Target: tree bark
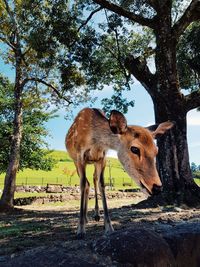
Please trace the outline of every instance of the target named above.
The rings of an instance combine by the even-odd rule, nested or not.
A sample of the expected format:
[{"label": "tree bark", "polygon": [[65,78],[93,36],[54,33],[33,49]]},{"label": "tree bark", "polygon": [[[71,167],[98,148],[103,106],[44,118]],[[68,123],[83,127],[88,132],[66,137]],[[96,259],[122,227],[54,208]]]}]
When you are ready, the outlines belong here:
[{"label": "tree bark", "polygon": [[15,107],[15,112],[13,124],[13,137],[11,143],[10,154],[8,166],[4,182],[4,187],[0,202],[0,211],[5,211],[9,210],[13,208],[13,204],[14,196],[16,181],[16,175],[19,168],[20,154],[20,149],[22,137],[22,90],[21,75],[22,77],[21,68],[21,64],[22,60],[21,56],[21,52],[20,48],[17,48],[15,53],[16,59],[16,74],[14,91]]}]

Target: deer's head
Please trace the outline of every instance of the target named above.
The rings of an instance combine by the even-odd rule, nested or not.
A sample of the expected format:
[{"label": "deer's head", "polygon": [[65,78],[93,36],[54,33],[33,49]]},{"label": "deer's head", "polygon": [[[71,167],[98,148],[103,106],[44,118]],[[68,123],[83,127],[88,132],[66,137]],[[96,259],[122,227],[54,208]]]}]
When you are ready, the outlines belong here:
[{"label": "deer's head", "polygon": [[148,194],[156,194],[160,192],[162,187],[162,184],[156,168],[156,163],[155,159],[158,152],[158,148],[154,142],[154,139],[163,134],[168,130],[173,127],[173,123],[169,121],[160,124],[153,127],[146,128],[138,126],[128,126],[126,119],[123,114],[117,111],[112,111],[110,116],[109,123],[111,129],[113,133],[118,134],[119,140],[118,153],[118,157],[124,168],[127,172],[136,182],[139,186],[145,189]]}]

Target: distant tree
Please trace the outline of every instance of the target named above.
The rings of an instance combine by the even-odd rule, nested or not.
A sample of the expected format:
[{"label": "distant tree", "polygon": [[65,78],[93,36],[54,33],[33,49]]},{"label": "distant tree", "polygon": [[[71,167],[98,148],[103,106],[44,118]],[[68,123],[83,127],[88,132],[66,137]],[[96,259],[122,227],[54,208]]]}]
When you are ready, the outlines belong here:
[{"label": "distant tree", "polygon": [[191,164],[191,170],[192,172],[196,172],[197,170],[197,166],[193,161]]},{"label": "distant tree", "polygon": [[[43,97],[38,95],[39,91],[35,96],[35,88],[23,94],[23,131],[21,145],[21,152],[20,161],[19,165],[18,170],[22,170],[25,168],[51,170],[54,164],[54,160],[48,156],[48,150],[44,148],[48,145],[44,142],[44,138],[48,135],[47,129],[45,127],[45,123],[54,116],[55,111],[48,111],[48,105],[47,100]],[[9,159],[10,150],[10,146],[12,138],[13,131],[12,130],[12,124],[14,117],[14,106],[13,95],[14,85],[10,83],[8,79],[0,75],[0,173],[6,172]]]}]

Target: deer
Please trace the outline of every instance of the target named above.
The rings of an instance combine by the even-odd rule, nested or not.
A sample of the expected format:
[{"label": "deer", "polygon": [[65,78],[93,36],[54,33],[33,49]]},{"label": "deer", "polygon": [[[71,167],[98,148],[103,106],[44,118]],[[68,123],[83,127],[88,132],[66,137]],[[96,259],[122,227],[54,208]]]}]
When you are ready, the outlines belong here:
[{"label": "deer", "polygon": [[158,152],[158,149],[154,141],[157,136],[163,135],[165,132],[173,127],[173,122],[167,121],[148,128],[132,125],[127,125],[127,121],[124,115],[120,112],[116,110],[111,111],[110,118],[106,117],[102,110],[94,108],[85,108],[79,112],[71,126],[66,136],[66,148],[76,167],[77,173],[80,178],[80,192],[81,196],[80,203],[80,216],[77,231],[77,237],[80,239],[84,238],[86,233],[85,227],[87,222],[88,200],[90,185],[86,175],[86,164],[94,164],[94,172],[93,179],[95,195],[95,212],[94,219],[99,222],[100,216],[98,201],[98,187],[100,192],[102,200],[104,215],[104,222],[105,234],[109,234],[114,231],[109,214],[108,209],[105,192],[104,173],[106,162],[106,152],[110,149],[116,150],[119,159],[124,169],[132,179],[134,179],[137,185],[149,195],[155,195],[161,192],[162,188],[162,184],[156,168],[156,163],[155,159]]}]

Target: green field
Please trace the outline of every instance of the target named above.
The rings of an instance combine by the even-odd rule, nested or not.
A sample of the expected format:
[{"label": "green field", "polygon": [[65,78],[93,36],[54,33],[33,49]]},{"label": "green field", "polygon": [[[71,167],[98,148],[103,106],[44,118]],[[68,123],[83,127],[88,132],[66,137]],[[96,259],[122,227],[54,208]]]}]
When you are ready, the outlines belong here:
[{"label": "green field", "polygon": [[[75,167],[73,161],[69,157],[67,153],[63,151],[54,151],[50,154],[57,162],[54,168],[50,171],[46,171],[26,169],[18,172],[17,176],[16,185],[39,185],[56,184],[69,185],[73,186],[75,185],[79,185],[79,179],[76,173],[71,177],[70,172],[75,171]],[[127,186],[136,187],[135,183],[132,180],[124,170],[118,160],[113,158],[107,158],[107,166],[105,170],[105,182],[109,184],[110,176],[111,176],[114,183],[114,188],[124,188],[123,184],[125,183],[127,188]],[[93,185],[93,173],[94,169],[93,165],[87,165],[87,175],[92,187]],[[5,174],[0,174],[0,188],[2,188]]]},{"label": "green field", "polygon": [[[70,186],[79,185],[79,179],[75,171],[75,167],[73,161],[69,157],[67,153],[63,151],[54,151],[50,154],[57,162],[54,168],[50,171],[46,171],[26,169],[22,171],[18,172],[16,184],[19,185],[41,185],[45,186],[49,183],[50,184],[59,184],[66,185]],[[117,159],[111,158],[107,158],[107,166],[105,170],[105,181],[108,185],[111,176],[114,183],[114,188],[116,189],[128,187],[133,188],[137,187],[134,182],[123,169],[121,165]],[[93,173],[94,169],[93,165],[87,165],[87,175],[92,187],[93,185]],[[3,185],[5,174],[0,174],[0,188],[3,188]],[[195,182],[200,186],[200,179],[195,179]],[[72,177],[70,174],[73,170],[75,173]]]}]

